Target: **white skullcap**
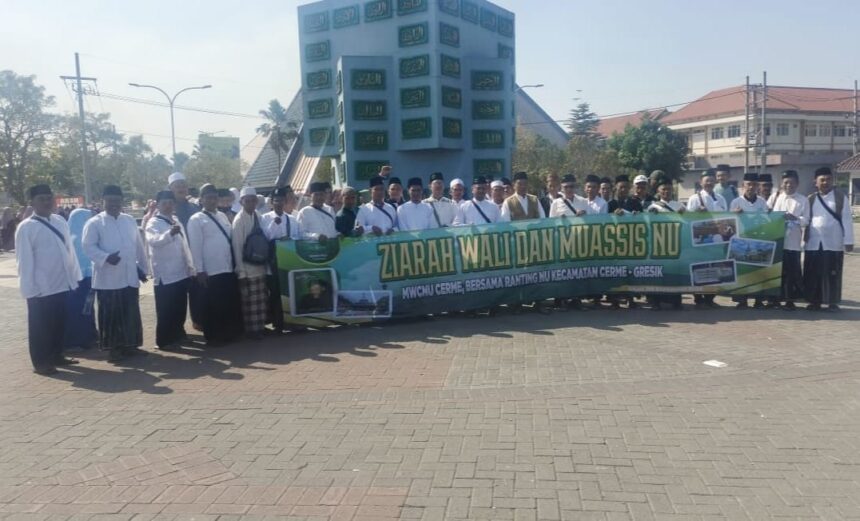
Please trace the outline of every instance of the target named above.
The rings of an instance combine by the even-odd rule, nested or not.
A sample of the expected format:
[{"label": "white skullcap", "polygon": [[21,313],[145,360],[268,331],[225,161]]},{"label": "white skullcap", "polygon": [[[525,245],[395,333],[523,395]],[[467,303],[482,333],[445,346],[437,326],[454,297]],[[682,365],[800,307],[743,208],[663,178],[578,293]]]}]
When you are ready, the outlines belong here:
[{"label": "white skullcap", "polygon": [[178,172],[173,172],[168,178],[168,185],[172,184],[177,181],[185,181],[186,177],[182,173]]},{"label": "white skullcap", "polygon": [[503,188],[504,187],[504,183],[502,181],[498,180],[494,180],[490,185],[491,189],[494,188],[501,187]]},{"label": "white skullcap", "polygon": [[458,178],[454,178],[450,183],[449,187],[452,188],[457,185],[464,186],[465,188],[465,184],[462,179]]},{"label": "white skullcap", "polygon": [[647,176],[643,175],[639,174],[641,175],[637,175],[634,179],[634,184],[643,183],[647,183],[649,180]]},{"label": "white skullcap", "polygon": [[238,196],[240,193],[239,189],[235,187],[232,187],[228,189],[231,192],[235,195]]},{"label": "white skullcap", "polygon": [[256,191],[254,187],[247,186],[242,188],[240,194],[240,198],[243,198],[247,196],[252,196],[256,197],[257,195]]}]

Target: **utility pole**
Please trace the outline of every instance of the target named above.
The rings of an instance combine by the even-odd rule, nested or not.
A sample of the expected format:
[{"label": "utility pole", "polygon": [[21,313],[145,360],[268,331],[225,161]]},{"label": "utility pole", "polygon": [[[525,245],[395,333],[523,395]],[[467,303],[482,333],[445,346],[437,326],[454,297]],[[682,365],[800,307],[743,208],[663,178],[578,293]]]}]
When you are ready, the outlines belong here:
[{"label": "utility pole", "polygon": [[858,125],[858,82],[856,79],[854,82],[854,88],[853,107],[854,111],[853,118],[853,125],[854,129],[853,136],[853,153],[854,155],[858,154],[858,149],[860,149],[860,125]]},{"label": "utility pole", "polygon": [[761,160],[759,172],[759,176],[765,172],[767,161],[767,143],[766,120],[767,94],[767,72],[763,70],[762,98],[761,113]]},{"label": "utility pole", "polygon": [[749,75],[746,76],[745,101],[745,127],[744,131],[745,135],[744,148],[744,173],[749,172],[749,152],[750,142],[749,138],[750,126],[750,92]]},{"label": "utility pole", "polygon": [[84,94],[83,82],[95,82],[97,78],[91,77],[81,77],[80,66],[79,53],[75,52],[75,66],[76,72],[75,76],[60,76],[61,80],[74,82],[73,89],[77,95],[79,113],[81,128],[81,153],[83,174],[84,186],[84,195],[85,205],[89,204],[91,200],[90,185],[88,166],[85,127],[85,115],[83,98]]}]

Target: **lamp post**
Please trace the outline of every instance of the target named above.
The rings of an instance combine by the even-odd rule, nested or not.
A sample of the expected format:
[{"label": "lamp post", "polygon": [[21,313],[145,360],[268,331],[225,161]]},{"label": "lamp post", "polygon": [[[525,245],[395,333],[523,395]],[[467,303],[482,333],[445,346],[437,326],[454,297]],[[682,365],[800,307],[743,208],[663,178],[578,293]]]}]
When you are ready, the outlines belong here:
[{"label": "lamp post", "polygon": [[174,117],[174,104],[177,97],[182,93],[191,90],[200,90],[212,88],[212,85],[197,86],[184,88],[175,93],[172,97],[165,91],[157,86],[151,85],[133,83],[129,83],[130,86],[142,88],[149,88],[154,89],[160,92],[165,96],[169,103],[171,127],[172,151],[172,157],[174,165],[176,164],[176,145]]},{"label": "lamp post", "polygon": [[523,90],[527,88],[539,88],[544,87],[544,84],[540,83],[542,84],[533,84],[517,86],[515,92],[518,92]]}]

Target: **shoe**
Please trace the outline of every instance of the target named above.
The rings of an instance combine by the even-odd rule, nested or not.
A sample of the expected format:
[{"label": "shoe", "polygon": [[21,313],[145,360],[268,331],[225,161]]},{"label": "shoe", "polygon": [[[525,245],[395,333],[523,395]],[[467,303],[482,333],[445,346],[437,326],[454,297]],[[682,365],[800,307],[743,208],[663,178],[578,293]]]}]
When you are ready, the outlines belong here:
[{"label": "shoe", "polygon": [[79,361],[75,359],[65,357],[61,357],[55,361],[55,366],[66,366],[75,365],[79,364]]},{"label": "shoe", "polygon": [[637,303],[632,299],[628,301],[628,309],[638,309],[639,305],[638,303]]},{"label": "shoe", "polygon": [[821,309],[821,305],[819,304],[810,304],[806,306],[806,310],[811,311],[820,311]]},{"label": "shoe", "polygon": [[828,311],[840,311],[840,307],[839,306],[835,304],[832,304],[828,306]]},{"label": "shoe", "polygon": [[34,373],[39,375],[46,376],[57,374],[58,372],[57,368],[53,366],[47,366],[49,367],[35,368],[33,370]]},{"label": "shoe", "polygon": [[753,307],[755,309],[764,309],[765,307],[764,303],[760,300],[755,300]]},{"label": "shoe", "polygon": [[722,307],[722,306],[714,301],[710,301],[706,303],[708,308],[714,309],[718,309]]},{"label": "shoe", "polygon": [[176,352],[181,350],[180,346],[177,344],[167,344],[169,345],[161,346],[156,347],[159,351],[172,352]]},{"label": "shoe", "polygon": [[140,356],[144,357],[149,355],[147,352],[137,347],[132,348],[128,348],[123,350],[123,352],[126,357]]},{"label": "shoe", "polygon": [[783,309],[790,311],[792,311],[796,310],[796,306],[794,303],[789,301],[790,302],[786,302],[783,306]]},{"label": "shoe", "polygon": [[743,301],[738,303],[737,302],[736,309],[748,309],[749,307],[748,303],[746,301]]}]

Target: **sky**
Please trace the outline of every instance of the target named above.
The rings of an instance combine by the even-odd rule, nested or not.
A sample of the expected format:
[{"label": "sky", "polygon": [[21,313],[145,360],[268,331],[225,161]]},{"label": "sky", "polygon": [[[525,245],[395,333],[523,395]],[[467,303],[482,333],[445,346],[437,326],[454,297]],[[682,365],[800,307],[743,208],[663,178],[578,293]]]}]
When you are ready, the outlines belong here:
[{"label": "sky", "polygon": [[[577,103],[587,100],[597,114],[603,116],[688,102],[716,89],[743,84],[747,74],[756,83],[767,69],[769,85],[851,88],[860,75],[856,38],[856,20],[860,19],[860,2],[837,0],[686,1],[682,0],[495,0],[516,15],[517,77],[519,84],[544,84],[527,92],[554,118],[562,120]],[[58,76],[74,74],[74,52],[80,52],[82,75],[96,77],[100,94],[163,101],[158,91],[129,87],[128,82],[154,84],[171,93],[186,87],[212,84],[212,89],[182,93],[176,104],[250,116],[231,116],[176,110],[177,149],[190,153],[200,131],[235,136],[247,147],[262,120],[254,117],[273,97],[287,105],[300,86],[296,6],[305,3],[295,0],[150,0],[144,1],[96,0],[0,0],[0,16],[4,20],[0,40],[0,70],[10,69],[21,75],[33,75],[55,99],[57,112],[77,112],[73,93]],[[87,95],[87,111],[110,113],[118,131],[128,135],[140,134],[158,152],[170,155],[170,124],[168,108]]]}]

